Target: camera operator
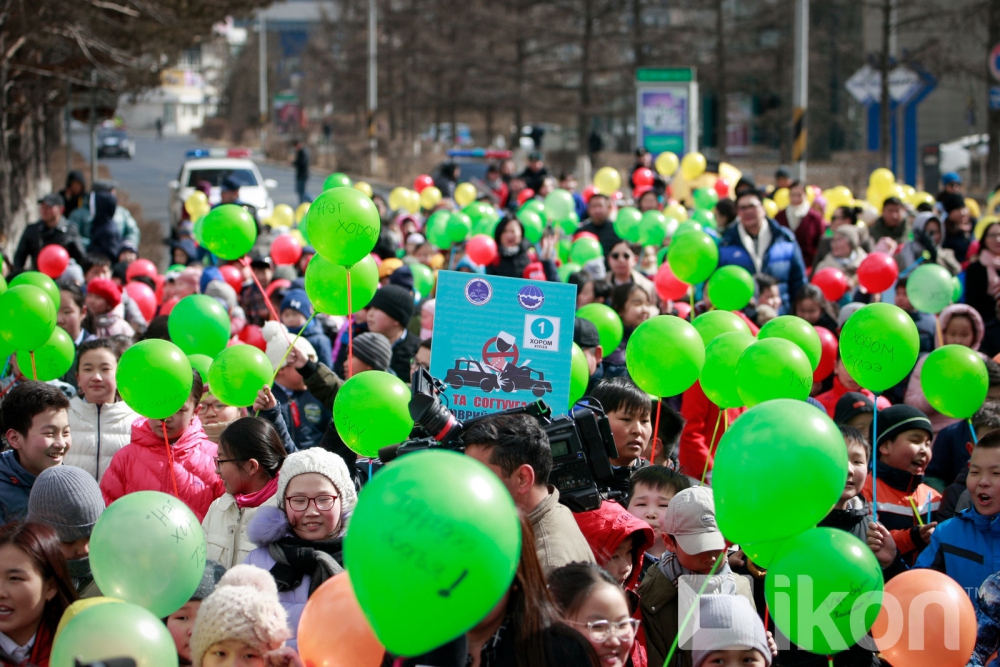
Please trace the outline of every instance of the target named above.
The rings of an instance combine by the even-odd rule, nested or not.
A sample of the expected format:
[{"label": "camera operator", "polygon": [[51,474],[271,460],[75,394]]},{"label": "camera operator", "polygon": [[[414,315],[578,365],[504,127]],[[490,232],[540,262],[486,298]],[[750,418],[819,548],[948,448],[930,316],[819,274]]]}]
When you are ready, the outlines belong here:
[{"label": "camera operator", "polygon": [[544,568],[554,568],[573,562],[594,562],[593,555],[570,510],[559,502],[559,491],[547,482],[554,462],[548,439],[535,417],[523,414],[489,416],[471,424],[464,435],[465,454],[487,465],[501,480],[511,495],[518,509],[530,522],[534,531],[536,552]]}]

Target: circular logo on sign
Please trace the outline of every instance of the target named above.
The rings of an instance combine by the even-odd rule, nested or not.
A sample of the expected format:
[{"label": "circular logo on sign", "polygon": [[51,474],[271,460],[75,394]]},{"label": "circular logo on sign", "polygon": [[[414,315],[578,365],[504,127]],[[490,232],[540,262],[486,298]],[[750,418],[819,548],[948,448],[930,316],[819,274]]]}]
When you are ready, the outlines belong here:
[{"label": "circular logo on sign", "polygon": [[530,327],[532,335],[540,339],[548,339],[554,334],[554,327],[551,321],[540,317],[531,323]]},{"label": "circular logo on sign", "polygon": [[527,285],[519,290],[517,294],[518,301],[522,308],[531,311],[537,310],[543,305],[545,297],[541,289],[534,285]]},{"label": "circular logo on sign", "polygon": [[488,366],[501,371],[508,364],[516,366],[519,358],[519,350],[516,344],[506,339],[502,336],[498,336],[489,339],[482,348],[482,358],[484,363]]},{"label": "circular logo on sign", "polygon": [[480,278],[475,278],[467,283],[465,287],[465,294],[468,301],[474,305],[479,306],[483,305],[490,301],[492,294],[492,288],[487,280]]}]

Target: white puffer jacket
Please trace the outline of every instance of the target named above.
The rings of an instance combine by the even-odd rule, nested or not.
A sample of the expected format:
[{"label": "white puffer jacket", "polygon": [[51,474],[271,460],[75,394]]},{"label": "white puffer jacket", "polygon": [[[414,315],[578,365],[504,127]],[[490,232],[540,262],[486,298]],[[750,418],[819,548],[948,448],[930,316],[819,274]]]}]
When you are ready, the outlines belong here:
[{"label": "white puffer jacket", "polygon": [[239,509],[233,496],[227,492],[212,503],[202,523],[206,535],[207,545],[207,558],[221,563],[227,570],[235,565],[243,563],[248,554],[258,546],[250,541],[246,534],[247,525],[261,507],[277,507],[277,493],[265,501],[260,507]]},{"label": "white puffer jacket", "polygon": [[98,406],[90,403],[78,396],[70,400],[69,423],[71,430],[72,444],[65,458],[64,464],[81,468],[85,470],[99,481],[110,464],[115,453],[131,442],[132,424],[140,416],[123,401]]}]

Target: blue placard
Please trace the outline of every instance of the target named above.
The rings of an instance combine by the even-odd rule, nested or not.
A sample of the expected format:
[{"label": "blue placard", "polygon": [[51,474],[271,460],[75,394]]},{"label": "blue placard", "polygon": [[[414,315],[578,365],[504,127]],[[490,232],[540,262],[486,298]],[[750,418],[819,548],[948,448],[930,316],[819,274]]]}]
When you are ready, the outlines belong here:
[{"label": "blue placard", "polygon": [[445,271],[440,271],[438,277],[430,372],[447,385],[443,398],[455,416],[462,421],[543,400],[552,408],[553,414],[565,414],[568,407],[576,293],[574,285]]}]

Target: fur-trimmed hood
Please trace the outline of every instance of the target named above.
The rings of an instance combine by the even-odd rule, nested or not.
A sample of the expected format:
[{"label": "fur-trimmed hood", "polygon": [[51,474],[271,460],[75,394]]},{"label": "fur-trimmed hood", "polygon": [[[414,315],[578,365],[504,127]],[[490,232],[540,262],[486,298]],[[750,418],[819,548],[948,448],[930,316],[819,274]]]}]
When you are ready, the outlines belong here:
[{"label": "fur-trimmed hood", "polygon": [[[294,533],[284,511],[276,507],[262,506],[258,510],[247,526],[247,536],[249,540],[259,547],[266,547],[271,544],[287,537],[294,537]],[[345,512],[341,518],[341,528],[336,537],[343,537],[346,533],[348,523],[350,516],[350,512]]]}]

